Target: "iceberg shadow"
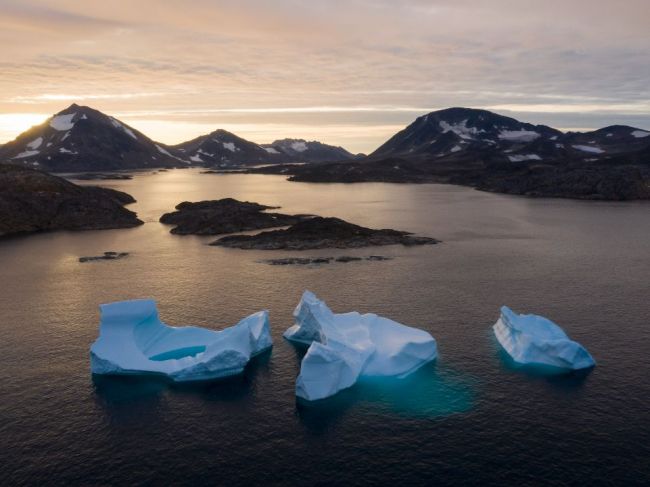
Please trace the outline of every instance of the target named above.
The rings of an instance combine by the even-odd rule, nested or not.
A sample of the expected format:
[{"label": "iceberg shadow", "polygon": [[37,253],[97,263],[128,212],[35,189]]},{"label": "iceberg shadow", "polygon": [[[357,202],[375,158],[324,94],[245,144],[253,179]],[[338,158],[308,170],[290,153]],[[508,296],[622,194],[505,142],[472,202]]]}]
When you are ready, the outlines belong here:
[{"label": "iceberg shadow", "polygon": [[567,370],[567,369],[544,364],[522,364],[515,361],[510,355],[501,345],[492,333],[491,335],[491,341],[494,348],[494,353],[503,370],[507,372],[515,372],[526,376],[532,379],[536,379],[543,380],[547,383],[560,389],[570,390],[582,387],[594,369],[594,367],[576,370]]},{"label": "iceberg shadow", "polygon": [[164,395],[171,394],[200,396],[203,400],[213,401],[234,402],[247,399],[255,388],[258,375],[268,373],[273,349],[269,349],[252,358],[240,374],[221,378],[202,381],[183,382],[179,383],[162,374],[126,375],[112,375],[92,374],[92,383],[97,402],[107,414],[119,416],[123,410],[134,408],[140,410],[144,409],[148,412],[154,413]]}]

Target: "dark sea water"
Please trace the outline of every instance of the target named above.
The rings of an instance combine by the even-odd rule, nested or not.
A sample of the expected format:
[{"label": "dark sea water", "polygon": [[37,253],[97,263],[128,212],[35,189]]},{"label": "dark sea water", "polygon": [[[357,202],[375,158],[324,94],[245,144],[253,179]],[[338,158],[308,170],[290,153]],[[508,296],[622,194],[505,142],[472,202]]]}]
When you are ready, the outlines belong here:
[{"label": "dark sea water", "polygon": [[[247,175],[204,175],[192,170],[138,175],[132,180],[105,183],[134,195],[139,202],[131,206],[147,224],[126,230],[42,234],[0,241],[0,485],[557,485],[648,485],[650,477],[650,204],[608,203],[512,197],[445,185],[340,184],[322,185],[285,182],[282,177]],[[178,386],[156,379],[91,377],[88,350],[98,331],[98,304],[143,296],[157,299],[162,319],[172,325],[192,324],[220,329],[259,309],[269,308],[274,342],[272,353],[254,359],[243,376],[220,382]],[[304,288],[313,290],[336,311],[374,312],[428,331],[438,340],[440,359],[405,379],[366,380],[328,400],[311,405],[296,402],[294,386],[302,353],[281,337]],[[293,252],[245,251],[206,246],[212,237],[174,236],[157,219],[181,201],[230,197],[283,207],[282,211],[337,216],[366,226],[404,229],[444,240],[436,246]],[[541,314],[555,321],[592,353],[598,365],[590,374],[546,377],[515,370],[502,356],[490,330],[503,303],[517,311]],[[257,261],[284,256],[365,255],[391,255],[395,260],[312,266],[271,266]],[[79,263],[78,258],[112,250],[132,253],[123,260]]]}]

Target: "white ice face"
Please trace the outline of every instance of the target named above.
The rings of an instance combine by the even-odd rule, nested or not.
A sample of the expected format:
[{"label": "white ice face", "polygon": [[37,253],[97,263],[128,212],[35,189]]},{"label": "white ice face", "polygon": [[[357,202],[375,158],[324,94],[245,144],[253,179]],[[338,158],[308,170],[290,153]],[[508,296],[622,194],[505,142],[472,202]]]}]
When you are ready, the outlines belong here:
[{"label": "white ice face", "polygon": [[300,374],[296,384],[296,395],[307,400],[323,399],[355,384],[359,376],[391,376],[404,377],[437,357],[437,346],[434,338],[428,333],[373,314],[360,314],[356,312],[335,314],[311,292],[306,290],[294,312],[295,325],[289,328],[284,335],[288,340],[311,345],[302,361]]},{"label": "white ice face", "polygon": [[593,367],[595,362],[587,350],[578,343],[569,339],[565,332],[556,324],[546,318],[535,315],[519,315],[504,305],[501,309],[501,316],[493,327],[496,338],[504,349],[516,363],[527,365],[544,365],[569,370],[577,370]]},{"label": "white ice face", "polygon": [[220,331],[196,327],[171,327],[160,321],[155,302],[151,300],[132,300],[101,305],[100,335],[91,347],[91,371],[96,374],[155,374],[164,375],[178,382],[220,378],[241,373],[251,357],[263,352],[272,346],[267,310],[249,316],[235,325]]}]

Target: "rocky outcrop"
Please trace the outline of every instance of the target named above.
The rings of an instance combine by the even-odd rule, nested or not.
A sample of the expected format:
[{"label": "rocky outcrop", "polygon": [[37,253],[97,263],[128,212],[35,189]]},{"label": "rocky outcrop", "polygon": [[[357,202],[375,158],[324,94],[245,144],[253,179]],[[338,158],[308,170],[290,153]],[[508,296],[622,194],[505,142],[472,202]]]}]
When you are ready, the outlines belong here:
[{"label": "rocky outcrop", "polygon": [[293,225],[305,217],[300,215],[287,215],[279,213],[266,212],[266,210],[277,208],[250,202],[243,202],[230,198],[218,200],[193,202],[183,202],[176,206],[177,211],[164,214],[160,219],[161,223],[175,225],[170,233],[182,235],[215,235]]},{"label": "rocky outcrop", "polygon": [[64,179],[35,170],[11,165],[0,165],[0,236],[21,233],[54,230],[90,230],[124,228],[134,227],[142,224],[134,212],[130,211],[122,206],[135,201],[129,194],[107,188],[78,186]]},{"label": "rocky outcrop", "polygon": [[408,232],[386,229],[375,230],[356,225],[337,218],[313,217],[295,224],[287,229],[263,232],[255,235],[236,235],[223,237],[210,245],[246,249],[273,250],[283,249],[294,250],[302,250],[326,248],[353,248],[399,244],[409,246],[439,243],[433,238],[413,236]]}]

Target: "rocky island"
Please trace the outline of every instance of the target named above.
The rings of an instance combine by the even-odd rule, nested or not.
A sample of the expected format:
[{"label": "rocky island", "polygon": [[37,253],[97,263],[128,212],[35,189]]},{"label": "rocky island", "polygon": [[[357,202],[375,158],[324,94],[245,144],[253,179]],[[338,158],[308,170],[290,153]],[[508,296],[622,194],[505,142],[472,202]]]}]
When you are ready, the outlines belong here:
[{"label": "rocky island", "polygon": [[296,223],[287,229],[268,231],[253,235],[235,235],[222,237],[210,245],[244,249],[275,250],[285,249],[290,250],[306,250],[326,248],[354,248],[400,244],[407,246],[435,244],[439,241],[432,238],[414,236],[408,232],[389,229],[372,229],[353,224],[337,218],[313,217]]},{"label": "rocky island", "polygon": [[287,215],[279,213],[268,213],[266,210],[279,208],[251,202],[242,202],[232,198],[226,198],[218,200],[191,202],[182,202],[176,206],[176,211],[162,215],[159,222],[175,226],[170,233],[182,235],[215,235],[277,227],[293,225],[306,217],[302,215]]},{"label": "rocky island", "polygon": [[36,170],[3,163],[0,167],[0,236],[22,233],[53,230],[91,230],[135,227],[143,223],[134,212],[128,210],[123,206],[136,201],[129,194],[107,188],[78,186],[64,179]]},{"label": "rocky island", "polygon": [[116,260],[121,259],[128,256],[129,254],[128,252],[124,252],[106,251],[102,255],[96,256],[89,256],[79,257],[79,262],[81,263],[97,261],[108,260]]}]

